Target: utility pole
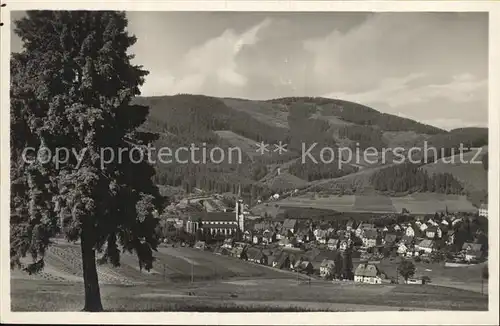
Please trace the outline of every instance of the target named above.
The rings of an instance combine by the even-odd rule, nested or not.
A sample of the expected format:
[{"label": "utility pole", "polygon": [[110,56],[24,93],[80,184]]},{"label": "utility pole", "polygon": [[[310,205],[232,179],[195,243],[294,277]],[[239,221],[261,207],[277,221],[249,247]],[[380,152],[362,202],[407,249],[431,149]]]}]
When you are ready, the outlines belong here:
[{"label": "utility pole", "polygon": [[166,280],[166,265],[164,262],[163,267],[163,276],[165,282]]}]

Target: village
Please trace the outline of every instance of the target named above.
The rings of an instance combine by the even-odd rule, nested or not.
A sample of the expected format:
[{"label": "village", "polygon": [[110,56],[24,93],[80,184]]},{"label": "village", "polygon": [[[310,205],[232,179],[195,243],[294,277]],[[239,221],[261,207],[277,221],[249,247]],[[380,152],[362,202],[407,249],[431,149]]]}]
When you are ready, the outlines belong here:
[{"label": "village", "polygon": [[[313,279],[374,284],[394,283],[423,284],[432,282],[428,268],[416,268],[415,266],[435,265],[458,268],[486,262],[488,246],[487,208],[483,205],[476,214],[455,212],[437,212],[433,215],[414,215],[404,212],[397,214],[369,214],[361,219],[346,213],[332,220],[304,215],[298,210],[281,209],[281,213],[276,216],[252,216],[248,207],[240,199],[234,208],[222,211],[206,210],[188,213],[186,219],[168,218],[164,221],[163,246],[189,246],[213,254],[227,256],[270,267],[306,275]],[[203,208],[212,203],[212,199],[201,200]]]}]

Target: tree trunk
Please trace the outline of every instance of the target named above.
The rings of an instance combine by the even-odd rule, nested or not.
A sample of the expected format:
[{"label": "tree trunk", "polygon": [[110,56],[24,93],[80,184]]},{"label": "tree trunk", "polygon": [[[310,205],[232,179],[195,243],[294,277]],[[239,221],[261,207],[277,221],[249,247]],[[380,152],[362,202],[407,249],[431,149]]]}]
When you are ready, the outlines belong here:
[{"label": "tree trunk", "polygon": [[96,312],[103,311],[101,300],[100,293],[96,263],[96,258],[93,238],[93,230],[87,226],[88,227],[83,227],[81,238],[81,244],[83,268],[83,274],[85,294],[85,305],[82,311]]}]

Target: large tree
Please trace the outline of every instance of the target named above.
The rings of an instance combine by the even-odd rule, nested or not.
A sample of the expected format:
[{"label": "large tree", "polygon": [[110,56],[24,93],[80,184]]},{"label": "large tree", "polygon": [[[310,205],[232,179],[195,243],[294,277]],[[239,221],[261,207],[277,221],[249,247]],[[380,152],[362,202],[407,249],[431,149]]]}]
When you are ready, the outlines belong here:
[{"label": "large tree", "polygon": [[[137,95],[147,73],[142,67],[133,65],[127,50],[137,40],[127,33],[126,13],[97,11],[32,11],[15,23],[15,31],[24,43],[23,51],[12,54],[11,67],[11,258],[12,266],[23,266],[30,273],[39,271],[44,265],[44,256],[53,236],[63,232],[69,241],[80,241],[85,292],[85,311],[102,311],[96,264],[98,260],[119,266],[121,249],[137,253],[140,268],[151,269],[158,239],[153,232],[158,221],[153,211],[161,209],[162,201],[157,188],[151,181],[154,170],[145,158],[140,160],[144,147],[156,139],[156,135],[138,132],[136,128],[144,122],[148,113],[148,107],[131,105],[131,99]],[[32,256],[32,263],[21,265],[20,258]],[[65,158],[62,148],[69,149],[69,158]],[[52,159],[59,147],[59,160]],[[74,153],[84,157],[80,162]]]}]

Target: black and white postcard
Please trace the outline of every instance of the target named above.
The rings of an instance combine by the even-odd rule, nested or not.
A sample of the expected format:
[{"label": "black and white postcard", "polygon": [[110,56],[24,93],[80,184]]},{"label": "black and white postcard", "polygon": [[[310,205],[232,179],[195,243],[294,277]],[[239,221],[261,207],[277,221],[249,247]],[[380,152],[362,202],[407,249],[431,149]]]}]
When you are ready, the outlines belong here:
[{"label": "black and white postcard", "polygon": [[498,237],[499,159],[500,7],[493,1],[288,1],[26,2],[2,2],[1,24],[1,203],[2,321],[29,323],[335,324],[406,324],[418,321],[428,324],[498,324]]}]

